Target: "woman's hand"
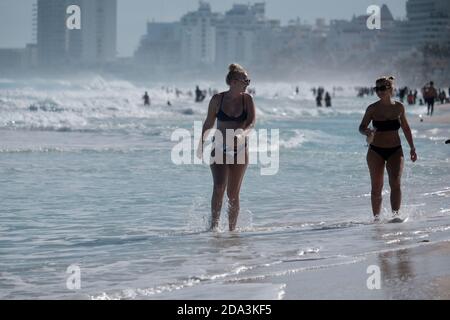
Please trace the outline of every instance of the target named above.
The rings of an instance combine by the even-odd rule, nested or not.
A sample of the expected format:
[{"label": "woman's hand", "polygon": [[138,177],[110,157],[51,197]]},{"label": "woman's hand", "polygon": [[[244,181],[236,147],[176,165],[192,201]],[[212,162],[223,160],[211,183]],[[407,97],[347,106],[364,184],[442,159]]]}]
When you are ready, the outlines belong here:
[{"label": "woman's hand", "polygon": [[417,160],[417,155],[415,149],[416,148],[411,148],[410,153],[411,161],[414,162]]},{"label": "woman's hand", "polygon": [[368,137],[369,137],[375,134],[376,130],[370,129],[371,128],[366,128],[364,131],[365,135]]},{"label": "woman's hand", "polygon": [[367,128],[364,132],[367,138],[366,137],[366,141],[369,145],[373,142],[374,138],[375,130],[373,130],[369,128]]}]

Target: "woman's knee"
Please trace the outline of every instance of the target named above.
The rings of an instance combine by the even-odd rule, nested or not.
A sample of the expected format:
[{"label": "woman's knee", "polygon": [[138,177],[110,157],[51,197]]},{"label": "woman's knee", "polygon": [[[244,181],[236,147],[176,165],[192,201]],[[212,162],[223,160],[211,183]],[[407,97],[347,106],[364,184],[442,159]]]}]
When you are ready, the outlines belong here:
[{"label": "woman's knee", "polygon": [[226,184],[224,183],[222,184],[215,184],[213,188],[213,191],[215,194],[223,196],[224,193],[226,189]]},{"label": "woman's knee", "polygon": [[239,198],[239,194],[237,194],[234,192],[230,192],[232,191],[228,192],[227,193],[228,201],[230,205],[230,206],[234,207],[238,207],[240,199]]},{"label": "woman's knee", "polygon": [[401,187],[401,180],[400,176],[396,176],[398,177],[390,177],[389,180],[389,184],[391,189],[400,189]]},{"label": "woman's knee", "polygon": [[371,194],[372,197],[381,198],[382,194],[383,184],[378,184],[376,185],[372,185]]}]

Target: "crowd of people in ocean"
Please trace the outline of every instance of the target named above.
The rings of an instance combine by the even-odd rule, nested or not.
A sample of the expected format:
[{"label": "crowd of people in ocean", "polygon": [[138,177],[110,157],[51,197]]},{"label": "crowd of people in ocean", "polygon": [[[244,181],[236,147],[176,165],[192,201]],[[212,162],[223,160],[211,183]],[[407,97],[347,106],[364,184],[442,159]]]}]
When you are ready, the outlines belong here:
[{"label": "crowd of people in ocean", "polygon": [[[196,103],[200,103],[204,101],[208,96],[211,97],[219,93],[218,89],[210,88],[206,89],[202,89],[197,85],[194,91],[188,90],[184,92],[177,88],[173,88],[162,86],[161,90],[166,92],[167,94],[171,94],[175,93],[177,99],[182,95],[186,95],[193,98]],[[147,90],[142,97],[144,106],[151,106],[151,100]],[[248,88],[247,90],[248,94],[255,95],[257,91],[253,88]],[[171,106],[172,104],[170,100],[167,101],[167,106]]]},{"label": "crowd of people in ocean", "polygon": [[[177,88],[172,88],[163,86],[162,85],[161,90],[166,92],[167,94],[171,94],[175,93],[176,98],[178,98],[182,95],[186,95],[190,97],[193,97],[195,93],[195,102],[199,102],[197,103],[203,102],[208,95],[211,96],[218,93],[218,90],[209,88],[208,90],[201,90],[197,85],[194,92],[190,90],[189,90],[185,92],[182,91]],[[142,97],[143,102],[145,107],[146,106],[151,106],[151,100],[149,95],[147,91],[146,91]],[[170,100],[166,102],[167,106],[172,106],[172,104]]]},{"label": "crowd of people in ocean", "polygon": [[[204,101],[208,96],[211,97],[218,94],[218,90],[213,88],[203,89],[203,90],[197,85],[194,91],[189,90],[184,92],[175,87],[175,89],[164,86],[160,88],[168,94],[175,93],[178,99],[181,95],[186,95],[193,98],[196,103],[200,103]],[[312,88],[311,90],[314,96],[316,101],[317,107],[322,107],[324,103],[326,107],[332,107],[332,98],[331,94],[322,87]],[[151,106],[151,100],[147,90],[142,97],[143,102],[145,106]],[[253,96],[257,95],[256,94],[256,88],[247,88],[247,93]],[[336,91],[343,91],[342,87],[333,87],[333,98]],[[295,95],[300,95],[300,90],[297,85],[295,88]],[[171,107],[171,102],[167,100],[167,105]],[[277,93],[274,97],[278,97]]]},{"label": "crowd of people in ocean", "polygon": [[[436,89],[432,80],[420,89],[420,97],[419,94],[419,90],[407,87],[394,88],[394,94],[402,103],[406,103],[408,105],[427,105],[427,115],[432,116],[434,112],[434,105],[437,101],[442,104],[450,102],[450,88],[448,88],[448,94],[445,89],[440,88]],[[185,92],[177,88],[161,87],[167,94],[174,93],[178,99],[181,95],[186,95],[193,98],[196,103],[202,103],[208,96],[211,97],[218,93],[218,90],[213,88],[202,89],[197,85],[194,91],[189,90]],[[310,90],[315,98],[316,106],[319,107],[332,107],[332,97],[335,97],[337,91],[342,91],[343,87],[333,87],[331,95],[329,91],[325,91],[324,87],[320,86],[318,87],[314,87]],[[357,93],[357,97],[374,96],[376,92],[373,87],[356,87]],[[151,100],[147,90],[142,98],[145,106],[151,106]],[[255,88],[248,88],[247,92],[253,96],[255,96],[256,92]],[[300,90],[299,86],[295,86],[295,95],[300,95]],[[167,106],[171,106],[172,104],[170,100],[167,101]]]}]

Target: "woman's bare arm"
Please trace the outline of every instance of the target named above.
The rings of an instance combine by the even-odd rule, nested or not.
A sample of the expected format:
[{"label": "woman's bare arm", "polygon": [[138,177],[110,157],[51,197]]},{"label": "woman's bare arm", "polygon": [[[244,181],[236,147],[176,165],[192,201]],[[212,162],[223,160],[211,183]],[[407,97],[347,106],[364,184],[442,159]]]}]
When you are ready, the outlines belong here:
[{"label": "woman's bare arm", "polygon": [[243,129],[244,131],[243,135],[246,136],[250,133],[253,128],[254,128],[256,120],[256,114],[255,107],[252,96],[246,94],[245,97],[246,104],[247,110],[247,118]]},{"label": "woman's bare arm", "polygon": [[409,124],[406,117],[405,109],[403,105],[404,104],[400,104],[401,109],[401,113],[400,117],[401,125],[403,131],[406,139],[410,147],[411,151],[411,159],[414,163],[417,159],[417,156],[415,150],[412,134]]},{"label": "woman's bare arm", "polygon": [[216,116],[218,105],[220,95],[216,93],[211,99],[208,108],[207,116],[202,128],[202,133],[201,138],[198,145],[197,154],[198,155],[202,154],[203,150],[203,146],[205,139],[205,132],[212,128],[214,125],[216,120]]},{"label": "woman's bare arm", "polygon": [[359,132],[363,135],[369,136],[372,132],[368,127],[371,121],[372,121],[373,111],[373,105],[370,105],[366,110],[365,114],[363,118],[359,127]]}]

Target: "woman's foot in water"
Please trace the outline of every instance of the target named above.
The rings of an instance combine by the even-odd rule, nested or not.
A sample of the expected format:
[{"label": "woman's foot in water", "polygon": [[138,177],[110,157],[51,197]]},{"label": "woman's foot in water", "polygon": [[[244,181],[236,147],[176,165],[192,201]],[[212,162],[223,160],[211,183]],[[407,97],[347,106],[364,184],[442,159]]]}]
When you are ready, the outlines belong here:
[{"label": "woman's foot in water", "polygon": [[392,219],[400,218],[400,214],[399,211],[392,211]]},{"label": "woman's foot in water", "polygon": [[209,231],[213,232],[217,232],[219,229],[219,221],[213,221],[211,224],[210,229],[209,227]]},{"label": "woman's foot in water", "polygon": [[381,220],[380,215],[378,214],[376,215],[374,215],[374,222],[380,222]]}]

